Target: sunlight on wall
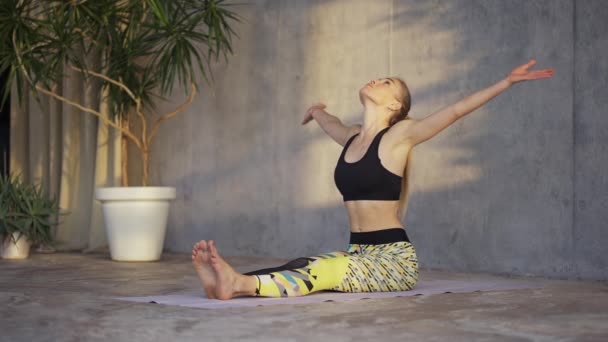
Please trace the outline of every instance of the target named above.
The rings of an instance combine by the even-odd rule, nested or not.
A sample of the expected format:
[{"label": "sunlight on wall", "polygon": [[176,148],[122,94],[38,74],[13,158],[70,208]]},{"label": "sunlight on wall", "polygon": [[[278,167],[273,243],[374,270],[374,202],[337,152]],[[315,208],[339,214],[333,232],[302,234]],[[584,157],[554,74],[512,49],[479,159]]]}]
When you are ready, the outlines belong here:
[{"label": "sunlight on wall", "polygon": [[[306,57],[302,66],[302,73],[308,74],[303,85],[304,93],[303,97],[311,99],[311,103],[306,105],[304,109],[316,102],[326,103],[326,111],[337,117],[345,124],[351,124],[361,120],[362,107],[358,100],[358,89],[370,80],[365,73],[352,73],[353,70],[361,69],[360,62],[366,58],[361,52],[366,50],[362,43],[367,35],[367,26],[355,16],[346,14],[343,3],[329,1],[307,8],[308,36],[305,42]],[[298,196],[294,204],[298,207],[311,209],[343,206],[342,197],[334,183],[334,170],[342,149],[314,120],[308,123],[316,126],[310,132],[310,138],[298,155],[299,173]],[[353,3],[353,11],[361,13],[368,4]],[[385,63],[381,68],[388,68]]]},{"label": "sunlight on wall", "polygon": [[441,146],[434,147],[429,145],[425,146],[419,145],[416,149],[413,165],[415,171],[411,175],[413,186],[411,191],[430,192],[436,192],[451,188],[457,185],[473,182],[481,178],[482,174],[482,170],[480,166],[475,163],[468,164],[454,163],[453,160],[467,160],[476,155],[475,151],[460,148]]}]

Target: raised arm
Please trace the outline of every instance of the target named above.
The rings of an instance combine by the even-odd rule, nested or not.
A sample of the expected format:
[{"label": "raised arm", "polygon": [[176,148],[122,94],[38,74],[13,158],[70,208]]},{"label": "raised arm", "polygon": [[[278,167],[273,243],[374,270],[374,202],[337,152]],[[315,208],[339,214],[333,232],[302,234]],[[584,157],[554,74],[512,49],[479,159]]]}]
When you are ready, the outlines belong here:
[{"label": "raised arm", "polygon": [[348,138],[360,130],[360,124],[357,124],[348,126],[342,123],[342,121],[337,117],[330,114],[324,110],[325,106],[323,103],[319,103],[310,107],[306,112],[303,120],[301,124],[304,125],[313,119],[317,121],[323,130],[336,142],[343,146],[347,143]]},{"label": "raised arm", "polygon": [[404,120],[397,123],[394,126],[400,136],[413,146],[425,141],[431,138],[465,115],[473,111],[489,101],[507,89],[513,84],[520,81],[537,79],[550,77],[554,74],[552,69],[548,69],[528,71],[528,68],[535,64],[535,60],[530,60],[529,62],[516,68],[504,79],[491,86],[476,92],[471,95],[420,120]]}]

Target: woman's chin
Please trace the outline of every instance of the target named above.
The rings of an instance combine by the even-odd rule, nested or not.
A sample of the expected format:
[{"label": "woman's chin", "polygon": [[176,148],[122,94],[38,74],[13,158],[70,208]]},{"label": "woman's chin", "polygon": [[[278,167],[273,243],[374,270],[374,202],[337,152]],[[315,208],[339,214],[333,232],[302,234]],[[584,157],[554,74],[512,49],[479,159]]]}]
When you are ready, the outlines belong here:
[{"label": "woman's chin", "polygon": [[365,95],[363,91],[360,91],[359,94],[359,99],[362,105],[363,103],[364,105],[366,95]]},{"label": "woman's chin", "polygon": [[372,97],[371,97],[366,88],[362,88],[359,92],[359,97],[362,103],[366,100],[371,101],[373,101]]}]

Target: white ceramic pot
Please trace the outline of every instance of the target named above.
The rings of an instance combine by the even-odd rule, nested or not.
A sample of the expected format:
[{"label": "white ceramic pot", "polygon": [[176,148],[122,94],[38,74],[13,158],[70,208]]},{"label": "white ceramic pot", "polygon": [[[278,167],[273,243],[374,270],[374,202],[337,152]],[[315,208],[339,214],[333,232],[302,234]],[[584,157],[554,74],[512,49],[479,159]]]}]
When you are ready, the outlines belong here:
[{"label": "white ceramic pot", "polygon": [[109,246],[112,259],[118,261],[156,261],[160,259],[164,243],[169,206],[169,201],[175,199],[176,191],[174,187],[113,187],[96,189],[96,199],[102,203],[102,209]]},{"label": "white ceramic pot", "polygon": [[[2,236],[2,250],[1,254],[3,259],[23,259],[28,258],[31,244],[29,240],[23,235],[17,232],[12,233],[13,239],[8,235]],[[16,243],[13,241],[17,241]]]}]

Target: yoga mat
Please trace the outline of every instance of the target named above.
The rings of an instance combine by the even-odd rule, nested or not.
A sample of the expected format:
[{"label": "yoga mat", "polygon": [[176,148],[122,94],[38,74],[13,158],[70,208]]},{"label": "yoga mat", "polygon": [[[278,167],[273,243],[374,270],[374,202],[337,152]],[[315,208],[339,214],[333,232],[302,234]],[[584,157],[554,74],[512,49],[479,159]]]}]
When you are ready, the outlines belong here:
[{"label": "yoga mat", "polygon": [[522,289],[543,287],[545,285],[537,281],[530,281],[514,279],[470,280],[419,280],[414,289],[408,291],[390,292],[349,293],[326,291],[316,292],[305,296],[273,298],[267,297],[239,297],[228,300],[207,299],[203,289],[195,293],[162,295],[139,297],[114,297],[114,299],[137,302],[182,306],[196,308],[214,309],[285,304],[303,304],[333,301],[337,302],[364,299],[397,297],[440,294],[445,293],[464,293],[485,291]]}]

